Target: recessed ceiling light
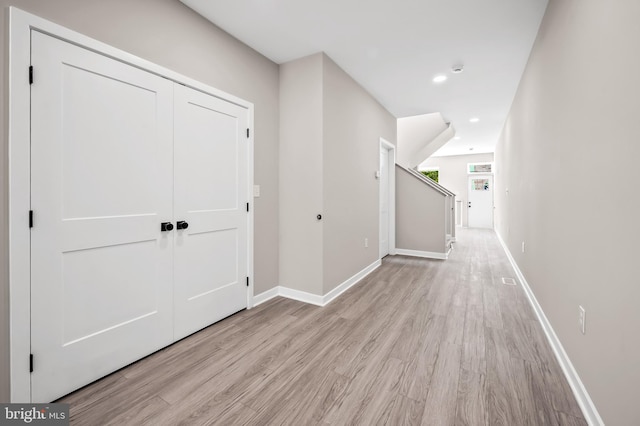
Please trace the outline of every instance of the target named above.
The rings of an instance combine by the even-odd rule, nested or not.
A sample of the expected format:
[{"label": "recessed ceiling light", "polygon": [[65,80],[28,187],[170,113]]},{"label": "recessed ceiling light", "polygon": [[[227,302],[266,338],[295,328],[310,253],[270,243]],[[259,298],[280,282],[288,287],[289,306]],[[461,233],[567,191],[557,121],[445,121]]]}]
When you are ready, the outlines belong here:
[{"label": "recessed ceiling light", "polygon": [[462,138],[460,136],[456,136],[455,138],[454,136],[454,140],[459,140]]},{"label": "recessed ceiling light", "polygon": [[480,121],[480,119],[476,117],[472,118],[469,121],[472,123],[476,123]]},{"label": "recessed ceiling light", "polygon": [[458,74],[456,73],[460,73],[464,70],[464,66],[461,64],[457,64],[452,67],[452,72]]},{"label": "recessed ceiling light", "polygon": [[433,82],[436,83],[441,83],[447,80],[447,76],[445,75],[437,75],[437,76],[433,78]]}]

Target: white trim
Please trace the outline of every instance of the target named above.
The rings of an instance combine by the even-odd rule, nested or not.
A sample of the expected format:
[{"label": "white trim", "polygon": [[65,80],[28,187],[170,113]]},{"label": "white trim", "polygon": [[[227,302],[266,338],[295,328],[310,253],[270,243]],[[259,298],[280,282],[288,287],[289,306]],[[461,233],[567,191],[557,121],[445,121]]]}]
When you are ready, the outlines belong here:
[{"label": "white trim", "polygon": [[376,269],[381,266],[381,260],[379,259],[374,262],[359,272],[354,275],[332,290],[328,293],[323,296],[323,306],[328,304],[350,288],[352,287]]},{"label": "white trim", "polygon": [[254,190],[254,142],[255,138],[254,117],[254,110],[252,104],[248,109],[248,122],[249,134],[247,159],[248,163],[247,201],[250,206],[247,218],[247,237],[248,241],[247,262],[247,275],[249,279],[249,285],[247,289],[247,309],[251,309],[254,305],[253,298],[255,288],[254,261],[254,232],[255,199],[253,195]]},{"label": "white trim", "polygon": [[505,252],[518,278],[541,325],[559,363],[588,424],[592,426],[605,425],[578,374],[563,347],[560,341],[531,288],[504,241],[498,232],[496,232],[497,237]]},{"label": "white trim", "polygon": [[417,257],[435,259],[447,260],[451,249],[445,253],[433,252],[412,250],[406,249],[396,249],[396,254],[401,255]]},{"label": "white trim", "polygon": [[279,288],[281,288],[277,286],[273,288],[253,297],[251,305],[255,307],[272,299],[278,296],[279,296]]},{"label": "white trim", "polygon": [[30,18],[23,12],[11,7],[9,11],[10,26],[9,43],[9,115],[8,119],[9,137],[8,160],[9,182],[9,289],[10,343],[10,402],[27,403],[31,401],[31,391],[29,367],[30,341],[30,235],[27,218],[30,205],[30,90],[26,71],[30,64]]},{"label": "white trim", "polygon": [[327,305],[355,285],[381,265],[381,260],[379,259],[374,262],[339,285],[328,293],[323,296],[317,295],[302,291],[281,286],[277,286],[269,290],[258,295],[253,298],[253,307],[263,303],[273,298],[279,296],[287,298],[322,307]]},{"label": "white trim", "polygon": [[[395,178],[396,150],[396,146],[381,137],[379,141],[379,151],[384,148],[388,150],[390,167],[388,167],[389,171],[389,177],[388,181],[389,185],[389,234],[388,238],[389,244],[389,254],[392,255],[396,254],[396,189]],[[380,240],[380,232],[381,228],[380,219],[379,220],[379,242]],[[380,257],[382,257],[382,253],[380,251],[380,247],[378,247]],[[381,189],[379,189],[379,198],[381,193]],[[380,157],[380,153],[378,153],[378,158]],[[378,206],[378,214],[380,210]]]},{"label": "white trim", "polygon": [[318,295],[298,290],[280,286],[279,289],[279,295],[283,297],[318,306],[324,306],[323,301],[323,296]]},{"label": "white trim", "polygon": [[[30,236],[28,224],[28,212],[30,208],[30,91],[27,72],[30,64],[31,44],[31,31],[35,30],[141,69],[235,104],[248,110],[250,134],[248,157],[248,201],[253,199],[253,178],[254,107],[251,103],[163,67],[11,6],[9,10],[9,108],[8,112],[9,200],[9,263],[10,369],[10,384],[11,402],[31,402],[31,389],[29,368],[30,340]],[[253,282],[253,207],[247,217],[249,224],[247,232],[248,241],[247,272],[250,279],[250,285],[247,292],[247,306],[252,308]]]}]

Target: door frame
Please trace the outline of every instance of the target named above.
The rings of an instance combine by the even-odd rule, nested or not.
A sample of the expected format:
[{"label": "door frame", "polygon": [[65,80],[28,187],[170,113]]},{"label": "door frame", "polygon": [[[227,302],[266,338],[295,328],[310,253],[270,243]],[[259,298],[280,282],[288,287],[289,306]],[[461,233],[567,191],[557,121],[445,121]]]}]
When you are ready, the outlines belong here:
[{"label": "door frame", "polygon": [[493,189],[495,185],[495,179],[494,174],[490,173],[471,173],[467,175],[467,203],[466,207],[467,215],[467,228],[470,228],[469,222],[469,218],[470,210],[468,204],[470,201],[471,190],[470,187],[470,179],[477,177],[480,178],[487,177],[491,179],[491,207],[490,211],[491,217],[491,228],[484,228],[487,229],[495,229],[495,195]]},{"label": "door frame", "polygon": [[[389,172],[389,177],[388,181],[389,187],[389,213],[388,217],[389,222],[388,226],[389,232],[389,255],[396,255],[396,230],[395,223],[396,209],[395,202],[396,198],[395,189],[395,174],[396,152],[396,146],[381,137],[379,145],[377,158],[380,162],[380,151],[384,149],[388,150],[389,156],[389,164],[388,168]],[[380,208],[382,193],[382,189],[379,184],[379,201],[378,205],[379,225],[379,237],[378,244],[379,258],[382,258],[380,247],[380,242],[382,230],[382,224],[380,212]]]},{"label": "door frame", "polygon": [[[30,156],[30,88],[28,76],[31,52],[31,31],[35,30],[86,49],[90,50],[230,102],[248,110],[250,135],[247,142],[249,146],[247,158],[248,166],[247,196],[251,206],[247,215],[248,249],[247,256],[249,283],[247,294],[247,309],[253,308],[254,276],[253,263],[254,229],[253,187],[254,181],[254,104],[143,59],[11,6],[9,10],[8,125],[8,196],[9,242],[9,320],[10,402],[31,402],[31,387],[29,358],[30,354],[31,307],[30,286],[31,279],[30,262],[30,230],[29,226],[31,161]],[[34,69],[34,80],[36,85],[38,71]],[[34,221],[37,227],[37,214]]]}]

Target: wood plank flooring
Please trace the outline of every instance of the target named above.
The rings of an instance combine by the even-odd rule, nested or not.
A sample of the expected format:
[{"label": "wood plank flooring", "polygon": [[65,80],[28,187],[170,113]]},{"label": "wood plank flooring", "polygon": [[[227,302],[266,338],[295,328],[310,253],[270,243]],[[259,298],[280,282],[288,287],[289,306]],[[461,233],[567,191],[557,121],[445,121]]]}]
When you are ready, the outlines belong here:
[{"label": "wood plank flooring", "polygon": [[502,284],[502,277],[516,278],[492,230],[461,230],[448,262],[388,255],[381,267],[324,309],[279,297],[249,311],[243,311],[80,390],[60,400],[70,404],[72,425],[359,425],[587,425],[521,287]]}]

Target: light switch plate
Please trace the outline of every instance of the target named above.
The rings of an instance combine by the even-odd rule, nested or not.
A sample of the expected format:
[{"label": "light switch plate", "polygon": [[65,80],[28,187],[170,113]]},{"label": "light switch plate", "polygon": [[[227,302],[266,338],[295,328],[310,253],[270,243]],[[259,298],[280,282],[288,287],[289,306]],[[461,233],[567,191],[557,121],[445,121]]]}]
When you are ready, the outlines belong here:
[{"label": "light switch plate", "polygon": [[586,334],[586,310],[581,306],[579,306],[579,324],[580,330],[582,334]]},{"label": "light switch plate", "polygon": [[260,197],[260,185],[254,185],[253,188],[253,195],[255,198]]}]

